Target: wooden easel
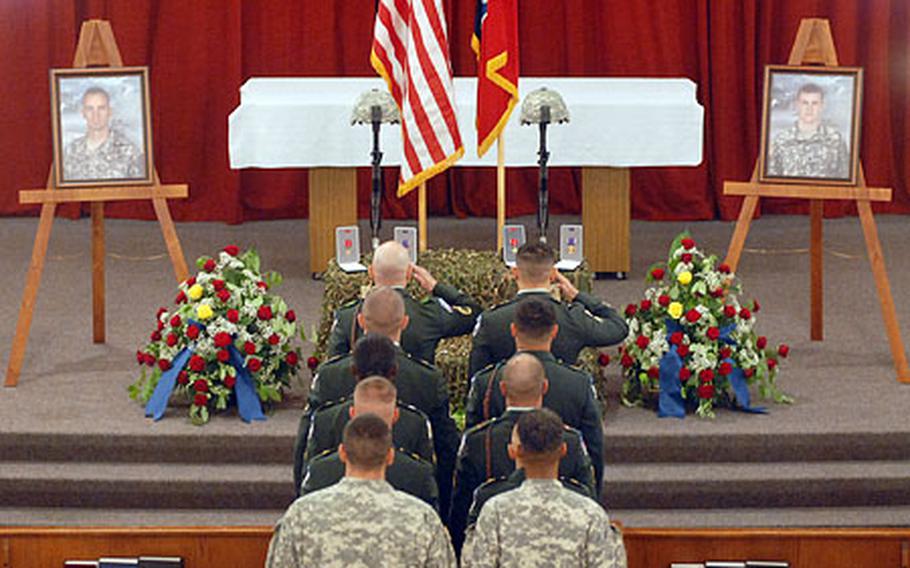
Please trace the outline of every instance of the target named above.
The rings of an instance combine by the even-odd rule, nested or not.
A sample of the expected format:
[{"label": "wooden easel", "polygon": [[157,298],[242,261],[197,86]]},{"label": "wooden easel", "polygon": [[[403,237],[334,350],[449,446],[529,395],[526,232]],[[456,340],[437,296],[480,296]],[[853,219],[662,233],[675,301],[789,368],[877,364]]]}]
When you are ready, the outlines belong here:
[{"label": "wooden easel", "polygon": [[[179,283],[188,277],[187,266],[168,207],[166,198],[184,198],[188,196],[188,186],[184,184],[174,185],[161,185],[157,171],[153,170],[153,184],[146,186],[106,186],[94,188],[58,189],[55,185],[52,164],[45,189],[20,190],[19,201],[23,204],[42,204],[40,218],[6,375],[5,386],[13,388],[17,385],[26,349],[35,302],[44,264],[56,207],[60,203],[91,203],[92,237],[93,340],[96,344],[105,342],[105,303],[104,280],[105,244],[104,235],[104,202],[109,201],[151,199]],[[75,68],[94,66],[123,67],[123,62],[109,22],[101,20],[87,20],[82,25],[73,64]]]},{"label": "wooden easel", "polygon": [[[856,187],[817,186],[758,183],[759,165],[757,160],[750,182],[724,182],[724,195],[745,196],[725,262],[735,271],[760,197],[797,198],[810,200],[811,316],[811,340],[823,340],[822,263],[823,245],[822,230],[824,199],[852,200],[856,203],[865,238],[869,259],[877,288],[883,317],[898,381],[910,384],[910,370],[904,349],[871,205],[872,201],[891,201],[892,189],[867,187],[861,163]],[[788,60],[788,65],[807,65],[820,64],[837,67],[838,61],[828,20],[814,18],[802,20]]]}]

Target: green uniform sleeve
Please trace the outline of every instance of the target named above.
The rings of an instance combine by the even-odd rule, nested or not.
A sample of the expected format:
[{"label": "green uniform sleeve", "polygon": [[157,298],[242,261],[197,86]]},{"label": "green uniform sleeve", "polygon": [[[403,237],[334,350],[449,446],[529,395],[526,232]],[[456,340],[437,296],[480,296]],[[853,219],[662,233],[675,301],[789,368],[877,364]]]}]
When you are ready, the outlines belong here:
[{"label": "green uniform sleeve", "polygon": [[580,328],[586,346],[592,347],[614,345],[623,341],[628,333],[628,327],[624,319],[613,309],[590,294],[579,292],[575,299],[568,309],[573,322]]},{"label": "green uniform sleeve", "polygon": [[355,306],[338,308],[336,311],[330,335],[326,347],[326,353],[328,358],[348,353],[352,350],[352,346],[350,342],[355,313]]}]

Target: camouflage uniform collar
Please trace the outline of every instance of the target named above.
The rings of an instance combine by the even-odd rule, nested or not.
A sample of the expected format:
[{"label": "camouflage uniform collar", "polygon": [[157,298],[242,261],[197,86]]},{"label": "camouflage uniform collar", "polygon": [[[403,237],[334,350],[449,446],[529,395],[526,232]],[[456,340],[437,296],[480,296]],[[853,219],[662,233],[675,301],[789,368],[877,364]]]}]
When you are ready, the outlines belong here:
[{"label": "camouflage uniform collar", "polygon": [[339,487],[343,485],[353,487],[364,488],[375,491],[388,492],[394,491],[391,485],[384,479],[375,480],[344,476],[337,484]]},{"label": "camouflage uniform collar", "polygon": [[558,479],[527,478],[526,477],[522,484],[522,488],[535,489],[540,488],[544,489],[553,488],[562,488],[562,485]]}]

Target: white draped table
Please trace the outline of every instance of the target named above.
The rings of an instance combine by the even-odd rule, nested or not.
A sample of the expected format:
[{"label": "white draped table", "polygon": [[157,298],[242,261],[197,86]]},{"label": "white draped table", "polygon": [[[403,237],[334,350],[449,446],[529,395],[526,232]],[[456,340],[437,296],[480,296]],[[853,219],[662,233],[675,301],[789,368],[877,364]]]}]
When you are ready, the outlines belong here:
[{"label": "white draped table", "polygon": [[[629,271],[629,167],[696,166],[702,161],[703,109],[697,102],[695,84],[687,79],[539,78],[521,77],[520,97],[543,86],[560,92],[569,109],[571,122],[548,128],[549,166],[583,166],[582,219],[585,229],[585,254],[593,271],[623,273]],[[371,130],[367,126],[350,126],[351,109],[361,93],[372,88],[386,89],[380,78],[251,78],[241,88],[241,104],[229,116],[229,147],[231,168],[310,168],[310,250],[312,273],[321,272],[334,253],[334,226],[356,223],[356,168],[370,166]],[[455,89],[459,123],[466,154],[456,165],[496,167],[494,150],[481,159],[476,156],[475,104],[476,78],[455,78]],[[517,108],[504,130],[506,167],[534,166],[537,162],[538,128],[520,125]],[[400,164],[401,148],[399,127],[384,127],[381,134],[384,167]]]}]

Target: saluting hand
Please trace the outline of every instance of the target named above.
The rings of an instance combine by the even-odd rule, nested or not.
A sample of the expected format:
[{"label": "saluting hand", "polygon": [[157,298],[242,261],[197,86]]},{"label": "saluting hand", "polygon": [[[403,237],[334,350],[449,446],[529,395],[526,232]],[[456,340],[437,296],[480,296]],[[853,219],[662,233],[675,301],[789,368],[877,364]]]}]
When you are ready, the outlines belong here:
[{"label": "saluting hand", "polygon": [[569,302],[574,301],[579,292],[577,288],[573,285],[571,281],[558,271],[554,271],[555,275],[554,280],[560,291],[562,298]]},{"label": "saluting hand", "polygon": [[432,292],[438,282],[427,269],[424,268],[412,263],[411,265],[412,269],[412,275],[419,285],[428,292]]}]

